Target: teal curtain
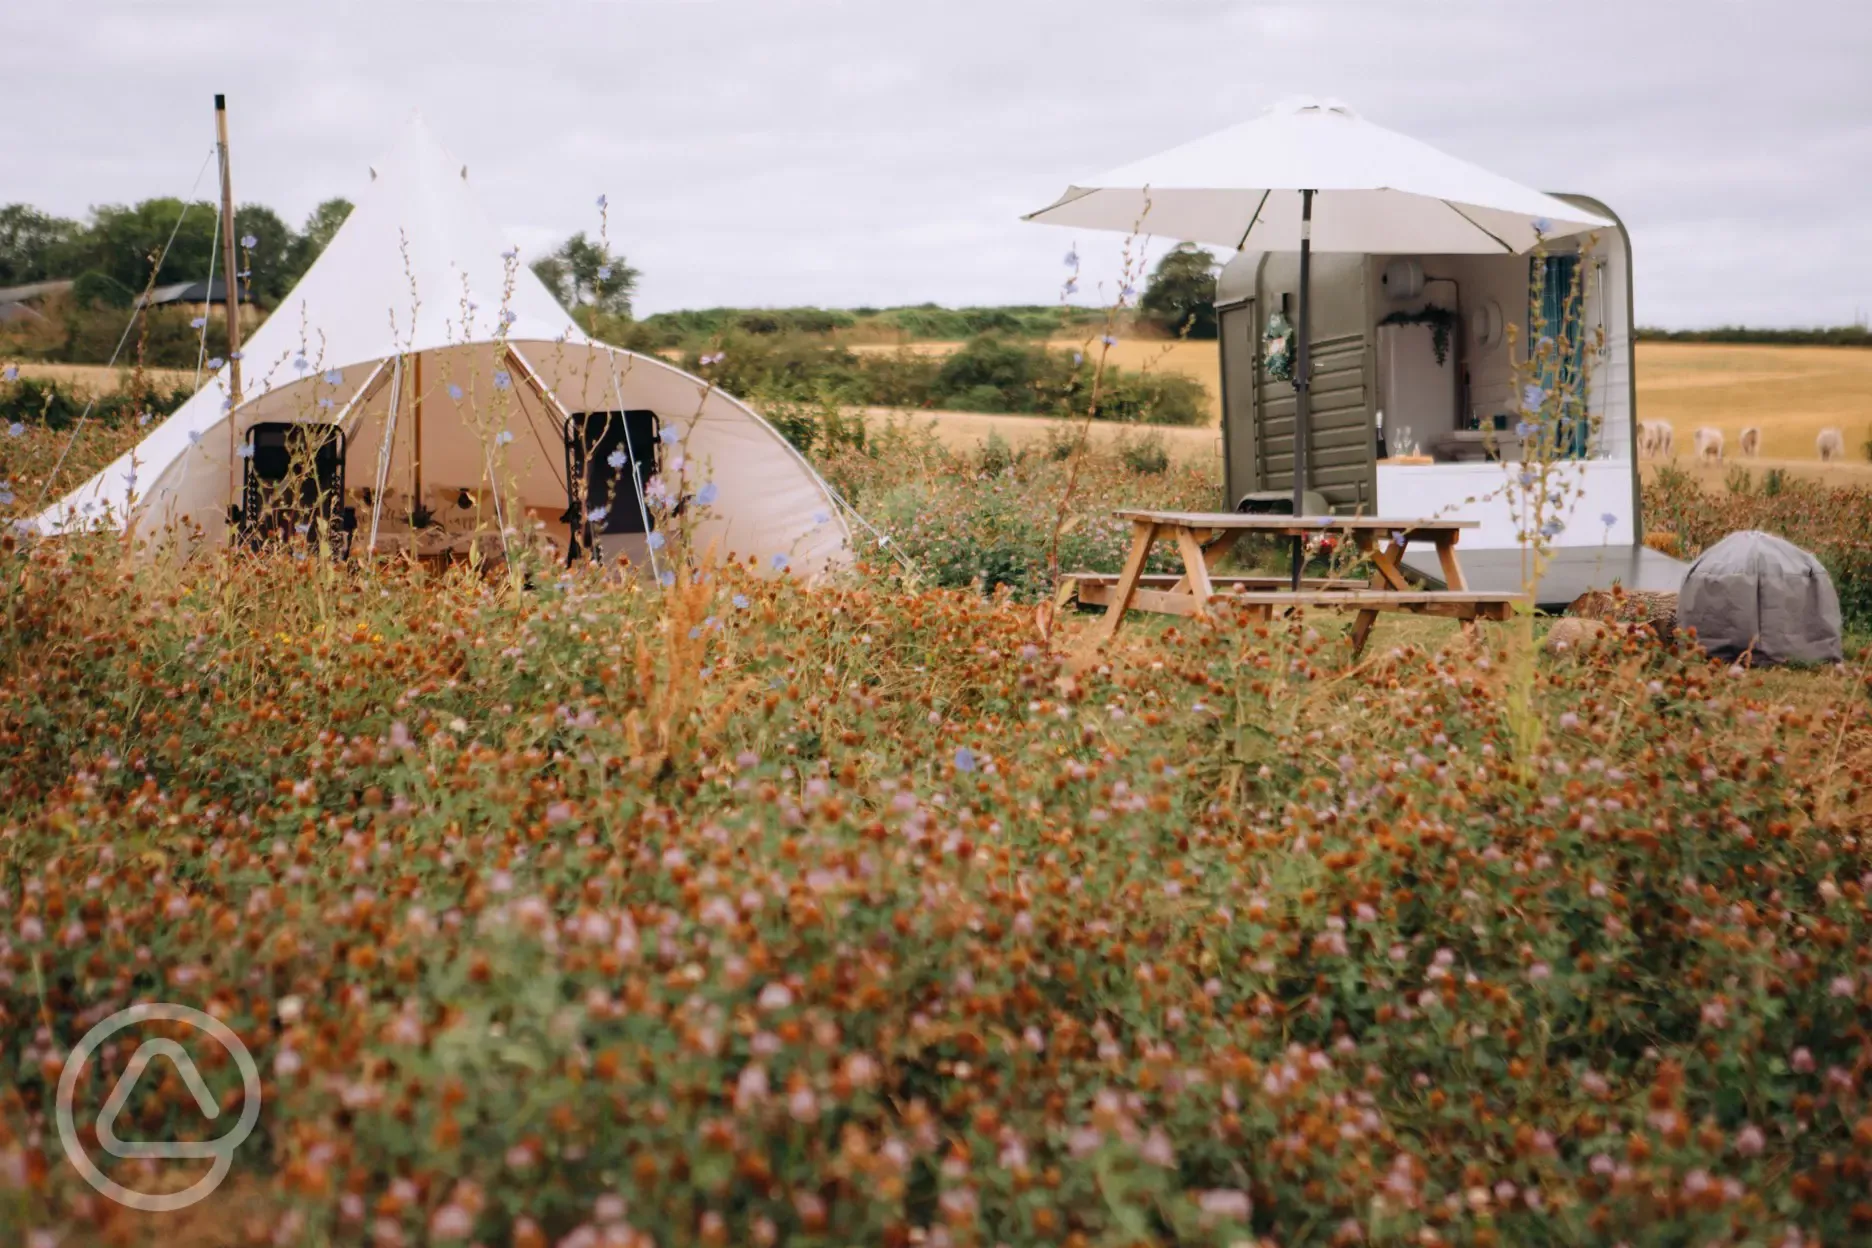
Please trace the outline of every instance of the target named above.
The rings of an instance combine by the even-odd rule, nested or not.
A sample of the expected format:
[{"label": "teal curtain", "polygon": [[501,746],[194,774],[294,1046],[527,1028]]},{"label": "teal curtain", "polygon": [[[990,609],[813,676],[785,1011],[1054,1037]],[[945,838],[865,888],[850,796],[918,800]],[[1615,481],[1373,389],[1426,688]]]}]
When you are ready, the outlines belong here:
[{"label": "teal curtain", "polygon": [[[1590,424],[1586,409],[1583,320],[1584,289],[1577,300],[1571,299],[1580,261],[1576,255],[1534,257],[1530,269],[1530,327],[1539,325],[1538,335],[1551,337],[1569,349],[1552,355],[1537,371],[1536,382],[1550,394],[1569,386],[1572,393],[1560,415],[1555,447],[1562,457],[1585,458],[1589,450]],[[1530,358],[1539,340],[1530,332]]]}]

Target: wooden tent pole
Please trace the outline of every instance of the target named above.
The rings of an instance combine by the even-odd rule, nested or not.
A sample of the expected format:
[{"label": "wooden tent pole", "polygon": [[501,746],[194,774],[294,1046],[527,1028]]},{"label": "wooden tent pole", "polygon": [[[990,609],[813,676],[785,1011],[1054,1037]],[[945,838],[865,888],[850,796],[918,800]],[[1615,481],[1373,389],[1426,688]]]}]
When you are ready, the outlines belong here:
[{"label": "wooden tent pole", "polygon": [[[231,164],[225,95],[218,93],[214,97],[220,173],[224,278],[224,305],[229,355],[230,405],[228,414],[229,448],[228,462],[229,508],[234,506],[236,494],[237,434],[235,414],[243,402],[241,375],[241,341],[239,317],[240,283],[238,275],[233,195],[231,185]],[[206,292],[204,303],[211,303],[212,289]]]}]

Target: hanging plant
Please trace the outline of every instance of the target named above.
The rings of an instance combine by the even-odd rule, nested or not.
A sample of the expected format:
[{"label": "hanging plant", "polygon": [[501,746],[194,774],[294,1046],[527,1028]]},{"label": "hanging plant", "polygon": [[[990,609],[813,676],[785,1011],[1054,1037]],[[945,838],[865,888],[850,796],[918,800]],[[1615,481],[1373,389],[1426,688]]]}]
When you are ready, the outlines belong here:
[{"label": "hanging plant", "polygon": [[1268,373],[1274,380],[1291,381],[1294,375],[1295,359],[1295,331],[1282,313],[1276,310],[1268,319],[1263,339],[1263,352]]},{"label": "hanging plant", "polygon": [[1431,326],[1433,352],[1438,365],[1442,367],[1448,356],[1452,332],[1459,315],[1453,310],[1432,305],[1418,310],[1392,312],[1380,321],[1380,325],[1424,324]]}]

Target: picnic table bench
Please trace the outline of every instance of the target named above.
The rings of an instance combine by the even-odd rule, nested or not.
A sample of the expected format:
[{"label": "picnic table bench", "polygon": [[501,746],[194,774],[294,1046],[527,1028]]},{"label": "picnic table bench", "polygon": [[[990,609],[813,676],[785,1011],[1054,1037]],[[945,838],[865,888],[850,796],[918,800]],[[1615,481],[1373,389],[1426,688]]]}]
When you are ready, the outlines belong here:
[{"label": "picnic table bench", "polygon": [[[1134,608],[1182,616],[1201,616],[1218,597],[1264,619],[1301,605],[1357,611],[1352,633],[1355,654],[1361,652],[1378,613],[1392,611],[1450,616],[1465,622],[1506,619],[1524,594],[1469,591],[1455,551],[1461,530],[1478,527],[1478,521],[1326,516],[1321,517],[1158,511],[1127,509],[1115,513],[1133,524],[1133,541],[1124,568],[1117,574],[1073,573],[1079,602],[1107,607],[1097,633],[1103,641],[1115,635],[1126,612]],[[1347,534],[1376,571],[1368,583],[1342,578],[1306,578],[1295,589],[1291,578],[1214,575],[1214,568],[1246,533],[1303,539],[1325,533]],[[1415,588],[1406,580],[1400,560],[1413,538],[1435,545],[1447,590]],[[1145,574],[1144,568],[1158,540],[1174,541],[1184,565],[1182,575]]]}]

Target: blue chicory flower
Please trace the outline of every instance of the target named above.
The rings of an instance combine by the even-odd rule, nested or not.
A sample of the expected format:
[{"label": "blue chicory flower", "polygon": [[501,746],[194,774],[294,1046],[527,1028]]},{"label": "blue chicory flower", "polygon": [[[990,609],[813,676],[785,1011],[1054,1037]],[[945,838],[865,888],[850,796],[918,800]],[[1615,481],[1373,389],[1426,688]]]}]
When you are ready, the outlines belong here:
[{"label": "blue chicory flower", "polygon": [[770,563],[773,569],[778,570],[785,570],[788,566],[788,558],[786,554],[782,553],[777,553],[772,556]]},{"label": "blue chicory flower", "polygon": [[1557,536],[1564,531],[1564,524],[1557,519],[1549,519],[1540,527],[1540,532],[1543,537],[1550,539]]},{"label": "blue chicory flower", "polygon": [[1540,386],[1536,384],[1529,384],[1524,387],[1522,398],[1524,410],[1531,412],[1536,412],[1541,408],[1547,396],[1546,391]]},{"label": "blue chicory flower", "polygon": [[595,202],[597,207],[601,210],[605,209],[609,203],[606,195],[601,193],[597,197]]},{"label": "blue chicory flower", "polygon": [[295,357],[293,361],[293,367],[298,371],[302,372],[306,371],[311,367],[309,362],[303,355]]},{"label": "blue chicory flower", "polygon": [[18,374],[18,367],[13,365],[8,365],[0,375],[0,379],[10,382],[17,380]]},{"label": "blue chicory flower", "polygon": [[975,771],[976,759],[972,750],[966,746],[961,746],[956,749],[954,756],[954,764],[957,771],[966,773]]},{"label": "blue chicory flower", "polygon": [[602,524],[608,516],[608,507],[604,506],[600,506],[589,511],[588,518],[594,524]]},{"label": "blue chicory flower", "polygon": [[1612,512],[1602,514],[1601,518],[1602,524],[1607,528],[1613,527],[1617,522],[1617,518]]},{"label": "blue chicory flower", "polygon": [[500,320],[503,325],[512,325],[517,319],[517,314],[509,308],[502,308],[500,315]]},{"label": "blue chicory flower", "polygon": [[238,458],[245,460],[253,458],[255,451],[252,443],[244,443],[238,447],[236,453]]},{"label": "blue chicory flower", "polygon": [[25,429],[23,423],[16,421],[10,424],[8,428],[8,433],[10,437],[18,438],[24,435]]},{"label": "blue chicory flower", "polygon": [[696,495],[696,501],[703,506],[711,505],[718,496],[717,486],[712,481],[704,484],[698,491]]},{"label": "blue chicory flower", "polygon": [[336,386],[342,383],[343,379],[342,371],[334,368],[326,371],[324,375],[323,379],[327,384]]},{"label": "blue chicory flower", "polygon": [[624,450],[620,448],[611,452],[606,461],[612,469],[621,470],[627,461],[627,456]]},{"label": "blue chicory flower", "polygon": [[824,525],[830,522],[831,518],[829,514],[823,511],[814,512],[813,518],[816,525]]},{"label": "blue chicory flower", "polygon": [[513,442],[515,436],[511,430],[504,429],[496,434],[495,440],[498,445],[504,446]]},{"label": "blue chicory flower", "polygon": [[732,604],[736,609],[741,610],[747,609],[749,605],[749,600],[744,594],[735,594],[732,598]]},{"label": "blue chicory flower", "polygon": [[597,275],[600,280],[610,280],[613,271],[611,265],[607,264],[601,266],[597,271]]},{"label": "blue chicory flower", "polygon": [[223,367],[224,363],[221,357],[210,357],[205,364],[210,371],[218,371]]},{"label": "blue chicory flower", "polygon": [[1104,335],[1101,340],[1105,346],[1110,347],[1117,345],[1117,338],[1112,335]]},{"label": "blue chicory flower", "polygon": [[463,391],[460,385],[452,383],[448,387],[448,393],[452,401],[459,402],[463,396]]},{"label": "blue chicory flower", "polygon": [[651,550],[660,550],[665,546],[666,542],[664,535],[660,532],[651,532],[646,539],[646,543]]},{"label": "blue chicory flower", "polygon": [[496,370],[493,375],[493,383],[498,390],[506,391],[511,385],[511,376],[506,370]]},{"label": "blue chicory flower", "polygon": [[680,433],[674,426],[664,425],[660,431],[659,436],[662,442],[668,445],[673,445],[679,441],[681,437]]},{"label": "blue chicory flower", "polygon": [[1550,218],[1540,217],[1533,220],[1532,227],[1536,234],[1544,236],[1552,232],[1554,226]]},{"label": "blue chicory flower", "polygon": [[250,250],[256,247],[258,243],[257,237],[250,233],[243,235],[240,241],[243,248]]},{"label": "blue chicory flower", "polygon": [[205,327],[207,322],[205,317],[197,316],[190,321],[191,328],[199,330]]},{"label": "blue chicory flower", "polygon": [[673,586],[676,580],[675,571],[665,569],[659,576],[659,583],[666,588]]},{"label": "blue chicory flower", "polygon": [[1065,265],[1069,267],[1078,266],[1080,259],[1075,247],[1069,251],[1065,254],[1064,261]]}]

